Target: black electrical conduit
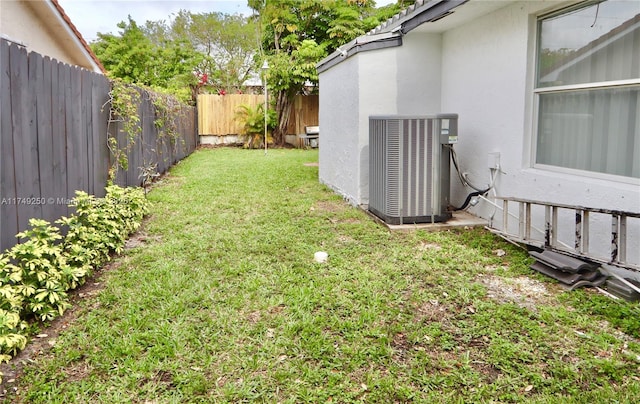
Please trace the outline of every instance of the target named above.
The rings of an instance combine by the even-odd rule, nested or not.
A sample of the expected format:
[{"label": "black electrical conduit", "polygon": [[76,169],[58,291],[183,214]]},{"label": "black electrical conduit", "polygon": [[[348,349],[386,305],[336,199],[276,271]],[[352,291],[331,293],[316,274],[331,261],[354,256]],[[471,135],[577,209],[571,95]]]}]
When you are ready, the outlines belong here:
[{"label": "black electrical conduit", "polygon": [[472,199],[473,197],[486,194],[491,188],[487,188],[487,189],[479,191],[475,191],[467,195],[466,199],[461,207],[453,207],[454,211],[465,210],[468,205]]},{"label": "black electrical conduit", "polygon": [[466,209],[469,204],[474,197],[481,195],[485,195],[493,186],[493,180],[488,188],[484,189],[480,189],[472,185],[465,179],[460,171],[458,166],[456,154],[454,150],[452,145],[445,145],[451,149],[451,159],[453,163],[457,173],[460,180],[463,185],[468,186],[474,189],[475,191],[468,194],[462,206],[458,207],[453,206],[453,210],[457,211]]}]

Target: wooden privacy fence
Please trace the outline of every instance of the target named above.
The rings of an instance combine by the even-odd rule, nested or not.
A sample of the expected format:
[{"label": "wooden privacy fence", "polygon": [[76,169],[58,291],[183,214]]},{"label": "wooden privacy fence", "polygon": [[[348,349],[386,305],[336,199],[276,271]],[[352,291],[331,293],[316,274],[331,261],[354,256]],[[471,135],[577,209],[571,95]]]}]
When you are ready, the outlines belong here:
[{"label": "wooden privacy fence", "polygon": [[[216,95],[208,94],[200,94],[198,98],[198,119],[199,135],[210,135],[217,136],[236,135],[242,133],[242,124],[235,119],[236,111],[240,105],[247,105],[253,108],[264,103],[264,95],[244,94]],[[318,95],[297,95],[293,104],[289,124],[287,128],[287,134],[303,134],[305,126],[318,126]]]},{"label": "wooden privacy fence", "polygon": [[[128,135],[122,132],[122,123],[109,121],[111,83],[105,76],[56,61],[0,39],[0,252],[16,244],[15,234],[26,229],[30,218],[41,218],[51,222],[69,213],[68,203],[78,189],[100,197],[105,195],[109,168],[114,162],[108,146],[108,137],[115,137],[120,145],[125,144]],[[141,167],[157,165],[157,172],[161,173],[193,151],[197,145],[196,108],[184,106],[174,118],[179,137],[167,137],[155,125],[155,109],[148,92],[139,89],[141,95],[138,109],[141,131],[128,153],[128,170],[120,169],[114,183],[123,186],[139,186],[142,182]]]}]

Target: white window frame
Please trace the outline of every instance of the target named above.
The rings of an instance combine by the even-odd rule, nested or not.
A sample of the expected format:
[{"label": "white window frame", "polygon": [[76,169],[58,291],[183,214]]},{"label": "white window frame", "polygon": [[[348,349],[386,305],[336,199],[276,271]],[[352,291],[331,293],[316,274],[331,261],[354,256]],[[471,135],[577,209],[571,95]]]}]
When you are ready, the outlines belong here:
[{"label": "white window frame", "polygon": [[567,6],[560,7],[554,10],[545,12],[535,16],[533,33],[534,37],[533,46],[533,60],[534,64],[532,82],[533,96],[531,128],[532,128],[530,161],[533,168],[559,173],[631,184],[640,185],[640,179],[636,178],[592,171],[575,169],[559,166],[537,163],[537,142],[539,130],[539,115],[540,95],[545,94],[556,93],[588,89],[588,90],[614,88],[635,87],[640,87],[640,79],[615,80],[603,82],[584,83],[571,85],[538,87],[539,50],[540,42],[540,22],[546,18],[563,14],[586,7],[597,2],[593,0],[586,0]]}]

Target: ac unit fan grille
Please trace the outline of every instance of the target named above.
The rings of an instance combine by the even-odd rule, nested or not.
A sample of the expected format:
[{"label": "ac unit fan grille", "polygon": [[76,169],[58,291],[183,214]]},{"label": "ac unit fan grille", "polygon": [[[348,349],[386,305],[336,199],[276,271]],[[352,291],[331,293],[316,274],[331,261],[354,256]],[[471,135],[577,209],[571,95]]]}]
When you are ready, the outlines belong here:
[{"label": "ac unit fan grille", "polygon": [[[369,210],[388,223],[393,224],[445,221],[452,216],[446,210],[449,191],[440,189],[443,183],[449,184],[448,177],[448,149],[446,155],[446,165],[443,161],[442,148],[440,142],[437,118],[377,118],[371,117],[370,122],[369,147],[370,151],[369,168]],[[446,175],[446,181],[441,181],[442,174]]]}]

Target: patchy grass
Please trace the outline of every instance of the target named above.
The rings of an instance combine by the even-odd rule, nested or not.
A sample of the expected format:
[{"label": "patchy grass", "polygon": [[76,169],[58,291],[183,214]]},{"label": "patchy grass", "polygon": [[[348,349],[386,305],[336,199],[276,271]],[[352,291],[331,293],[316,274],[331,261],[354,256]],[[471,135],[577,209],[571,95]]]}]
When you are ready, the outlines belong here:
[{"label": "patchy grass", "polygon": [[[318,168],[307,164],[317,161],[317,151],[271,150],[266,157],[262,151],[215,149],[200,150],[176,167],[149,195],[154,205],[143,234],[119,260],[113,270],[103,273],[104,290],[83,300],[74,320],[60,333],[52,350],[36,356],[24,369],[7,401],[36,403],[63,402],[130,403],[275,402],[577,402],[635,402],[640,395],[639,306],[604,299],[590,291],[564,292],[553,282],[529,271],[527,254],[482,230],[390,233],[317,182]],[[327,264],[314,263],[313,254],[321,249],[330,255]]]}]

